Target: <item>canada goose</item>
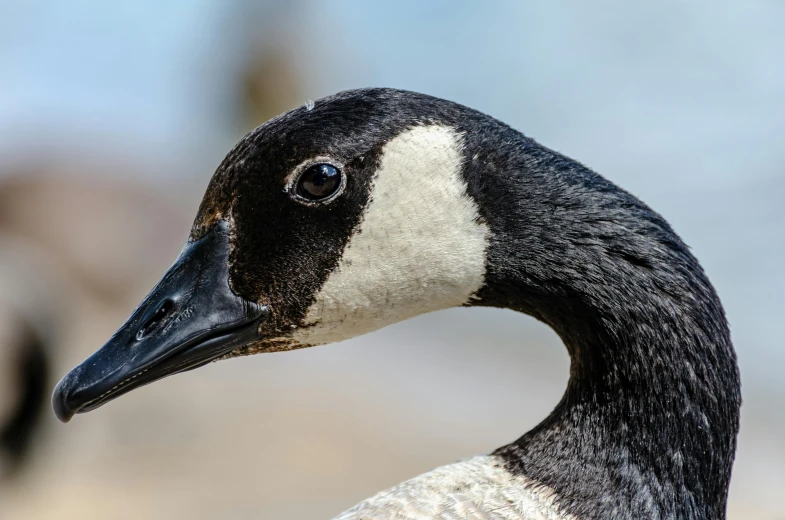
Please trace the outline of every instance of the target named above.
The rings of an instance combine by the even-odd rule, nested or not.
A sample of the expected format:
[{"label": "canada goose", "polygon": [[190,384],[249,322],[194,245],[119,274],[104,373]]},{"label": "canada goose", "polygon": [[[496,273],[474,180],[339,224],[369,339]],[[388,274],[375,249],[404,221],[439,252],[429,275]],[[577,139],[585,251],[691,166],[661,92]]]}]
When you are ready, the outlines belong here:
[{"label": "canada goose", "polygon": [[724,518],[739,417],[740,387],[736,360],[720,301],[697,261],[663,218],[637,199],[580,164],[542,146],[492,118],[457,104],[416,93],[387,89],[367,89],[340,93],[276,117],[243,138],[222,162],[208,187],[185,247],[170,270],[108,343],[62,379],[53,394],[53,407],[61,421],[96,408],[133,389],[220,358],[293,349],[343,340],[426,312],[462,305],[503,307],[530,314],[552,327],[562,337],[571,357],[570,381],[561,402],[539,426],[495,452],[439,468],[384,492],[343,513],[338,519],[494,519]]}]

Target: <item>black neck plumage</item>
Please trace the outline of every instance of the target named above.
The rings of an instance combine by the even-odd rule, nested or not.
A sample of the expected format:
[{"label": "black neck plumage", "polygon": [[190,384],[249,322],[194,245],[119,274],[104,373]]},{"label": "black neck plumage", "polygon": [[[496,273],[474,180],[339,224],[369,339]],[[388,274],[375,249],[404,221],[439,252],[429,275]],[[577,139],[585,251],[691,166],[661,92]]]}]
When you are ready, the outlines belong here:
[{"label": "black neck plumage", "polygon": [[[637,199],[581,165],[543,147],[504,126],[490,124],[480,136],[467,134],[467,157],[474,157],[465,172],[471,196],[476,200],[492,232],[486,287],[478,293],[476,304],[508,308],[530,314],[556,329],[571,355],[571,373],[567,391],[551,415],[536,428],[497,453],[506,459],[509,468],[554,490],[560,507],[580,518],[724,518],[727,493],[738,428],[740,388],[736,361],[721,303],[696,259],[663,219]],[[509,144],[493,151],[481,144],[490,139]]]}]

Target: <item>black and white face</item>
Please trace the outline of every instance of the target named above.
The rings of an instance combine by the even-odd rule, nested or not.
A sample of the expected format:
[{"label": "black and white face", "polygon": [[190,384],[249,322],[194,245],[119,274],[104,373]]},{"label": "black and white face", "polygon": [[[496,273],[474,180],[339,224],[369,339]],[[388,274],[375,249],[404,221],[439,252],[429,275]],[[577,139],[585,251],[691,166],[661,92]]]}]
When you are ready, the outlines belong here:
[{"label": "black and white face", "polygon": [[129,390],[165,376],[202,365],[220,357],[283,350],[344,340],[429,311],[467,304],[484,283],[489,230],[468,193],[463,171],[465,162],[462,132],[446,118],[421,120],[413,100],[376,99],[373,95],[344,94],[318,102],[312,109],[300,108],[270,121],[243,139],[227,157],[210,183],[196,219],[188,245],[175,264],[130,319],[105,346],[61,381],[53,401],[61,419],[92,409]]},{"label": "black and white face", "polygon": [[233,288],[245,298],[269,306],[273,315],[264,328],[267,339],[250,348],[260,350],[323,344],[343,340],[425,312],[464,304],[483,283],[487,228],[481,224],[475,203],[467,197],[461,170],[461,137],[453,129],[441,125],[413,126],[357,156],[317,147],[291,168],[262,170],[243,176],[234,204],[220,218],[229,218],[235,229],[235,249],[230,258],[230,280]]}]

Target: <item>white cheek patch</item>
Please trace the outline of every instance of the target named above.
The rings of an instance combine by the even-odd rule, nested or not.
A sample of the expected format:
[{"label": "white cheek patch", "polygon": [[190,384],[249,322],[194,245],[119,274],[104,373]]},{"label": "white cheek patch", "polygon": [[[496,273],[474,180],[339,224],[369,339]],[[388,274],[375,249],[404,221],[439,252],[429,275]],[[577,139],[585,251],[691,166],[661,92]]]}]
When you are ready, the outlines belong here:
[{"label": "white cheek patch", "polygon": [[466,184],[461,175],[462,151],[461,137],[453,129],[441,126],[418,126],[404,132],[385,145],[379,168],[373,182],[371,197],[359,227],[350,239],[337,268],[331,274],[307,312],[305,326],[294,332],[293,339],[307,345],[325,344],[350,338],[427,312],[463,305],[483,286],[489,230],[480,220],[476,203],[466,194]]}]

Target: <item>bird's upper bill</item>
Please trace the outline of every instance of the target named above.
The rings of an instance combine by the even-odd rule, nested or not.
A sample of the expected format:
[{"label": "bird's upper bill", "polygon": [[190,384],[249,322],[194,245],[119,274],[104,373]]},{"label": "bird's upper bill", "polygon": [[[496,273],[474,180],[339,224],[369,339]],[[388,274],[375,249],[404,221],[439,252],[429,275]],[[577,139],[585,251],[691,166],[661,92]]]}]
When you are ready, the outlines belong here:
[{"label": "bird's upper bill", "polygon": [[241,346],[259,338],[259,326],[268,313],[267,308],[238,296],[230,290],[228,271],[229,237],[227,222],[221,220],[204,236],[186,246],[174,264],[126,322],[103,347],[65,376],[56,386],[53,396],[53,407],[58,419],[67,423],[75,414],[90,411],[131,390],[170,375],[199,367]]}]

